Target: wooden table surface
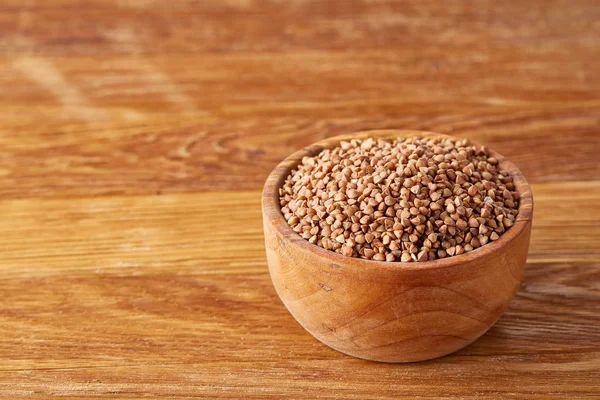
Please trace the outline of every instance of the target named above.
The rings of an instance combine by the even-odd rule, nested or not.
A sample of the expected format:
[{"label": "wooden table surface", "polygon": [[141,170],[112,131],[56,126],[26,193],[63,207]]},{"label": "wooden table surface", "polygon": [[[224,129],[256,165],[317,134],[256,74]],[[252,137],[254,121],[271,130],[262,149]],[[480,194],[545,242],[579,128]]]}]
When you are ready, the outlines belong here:
[{"label": "wooden table surface", "polygon": [[[600,6],[597,0],[461,1],[317,0],[87,0],[3,0],[0,6],[0,330],[0,398],[278,398],[295,399],[490,398],[600,398]],[[285,155],[318,139],[358,130],[381,128],[426,129],[473,139],[503,153],[519,166],[532,185],[535,202],[534,226],[524,282],[506,315],[480,340],[451,356],[416,364],[380,364],[355,359],[329,349],[307,334],[286,311],[271,285],[265,260],[259,194],[267,174]]]}]

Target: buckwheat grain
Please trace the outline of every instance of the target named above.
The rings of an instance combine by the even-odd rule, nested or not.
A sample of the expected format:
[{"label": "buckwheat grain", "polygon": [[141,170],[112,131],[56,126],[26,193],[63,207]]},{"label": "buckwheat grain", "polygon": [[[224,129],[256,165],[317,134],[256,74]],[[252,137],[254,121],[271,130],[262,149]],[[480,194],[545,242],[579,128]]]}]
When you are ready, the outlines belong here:
[{"label": "buckwheat grain", "polygon": [[338,147],[325,150],[313,157],[304,157],[300,165],[290,173],[279,192],[282,214],[292,229],[309,242],[349,257],[357,257],[379,261],[420,262],[460,255],[499,239],[504,232],[513,225],[517,215],[519,197],[510,174],[500,168],[498,160],[491,156],[487,148],[473,146],[465,140],[414,137],[391,140],[373,139],[342,141]]}]

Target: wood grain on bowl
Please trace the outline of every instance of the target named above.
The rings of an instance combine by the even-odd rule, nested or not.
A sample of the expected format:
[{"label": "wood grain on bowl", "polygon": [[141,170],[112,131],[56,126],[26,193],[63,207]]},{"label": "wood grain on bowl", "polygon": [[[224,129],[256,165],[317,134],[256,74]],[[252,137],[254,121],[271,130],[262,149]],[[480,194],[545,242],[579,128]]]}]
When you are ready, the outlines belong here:
[{"label": "wood grain on bowl", "polygon": [[395,362],[420,361],[445,355],[466,346],[487,331],[506,309],[519,286],[528,251],[533,209],[532,193],[527,182],[519,170],[501,155],[493,153],[503,168],[512,174],[519,197],[519,212],[515,224],[497,240],[469,253],[439,260],[415,263],[383,262],[346,257],[311,244],[291,229],[281,214],[278,191],[290,171],[298,165],[305,155],[314,155],[323,149],[335,147],[340,141],[352,138],[391,138],[417,136],[444,136],[435,133],[397,130],[369,131],[327,139],[296,152],[279,164],[268,178],[264,186],[262,199],[266,249],[270,273],[276,290],[289,311],[303,327],[321,341],[335,349],[354,356],[371,360]]}]

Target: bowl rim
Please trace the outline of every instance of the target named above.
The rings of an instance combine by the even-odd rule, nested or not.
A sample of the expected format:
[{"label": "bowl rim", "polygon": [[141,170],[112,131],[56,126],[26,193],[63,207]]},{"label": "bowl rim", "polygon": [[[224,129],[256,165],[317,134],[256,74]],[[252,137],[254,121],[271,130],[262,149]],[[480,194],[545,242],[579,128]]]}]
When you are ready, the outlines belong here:
[{"label": "bowl rim", "polygon": [[284,218],[280,207],[278,190],[291,171],[298,166],[303,156],[313,156],[327,148],[333,148],[343,140],[373,138],[382,138],[386,139],[415,136],[424,137],[436,137],[461,139],[453,136],[428,131],[412,130],[387,129],[385,130],[366,130],[331,137],[318,141],[291,154],[278,164],[269,175],[265,183],[262,193],[262,200],[263,218],[267,218],[278,233],[303,250],[314,253],[318,256],[327,259],[330,263],[340,265],[351,261],[356,267],[371,269],[379,269],[403,271],[429,270],[446,268],[467,263],[486,258],[493,257],[494,253],[499,254],[501,249],[506,247],[526,229],[532,217],[533,211],[533,198],[530,186],[522,173],[516,166],[500,153],[490,150],[490,154],[499,161],[499,166],[510,173],[516,186],[516,190],[519,194],[519,204],[517,217],[513,225],[497,239],[467,253],[430,261],[418,262],[382,261],[370,260],[357,257],[349,257],[308,242],[292,229]]}]

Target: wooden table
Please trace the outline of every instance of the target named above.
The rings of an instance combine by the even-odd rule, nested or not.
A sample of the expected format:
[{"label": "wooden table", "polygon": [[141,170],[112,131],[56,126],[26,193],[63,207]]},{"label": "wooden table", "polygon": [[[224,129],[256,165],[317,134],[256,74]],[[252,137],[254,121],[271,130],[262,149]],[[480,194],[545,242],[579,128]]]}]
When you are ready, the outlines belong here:
[{"label": "wooden table", "polygon": [[[0,6],[0,385],[1,398],[284,398],[288,399],[481,398],[600,398],[600,23],[598,0],[478,2],[441,1],[93,0],[3,0]],[[524,282],[506,315],[480,340],[451,356],[423,363],[402,365],[381,364],[354,359],[327,348],[304,331],[287,312],[272,287],[265,262],[259,196],[264,179],[275,164],[287,154],[318,139],[352,131],[381,128],[426,129],[483,142],[512,159],[530,180],[535,198],[534,227]]]}]

